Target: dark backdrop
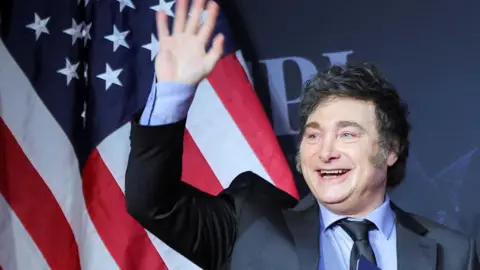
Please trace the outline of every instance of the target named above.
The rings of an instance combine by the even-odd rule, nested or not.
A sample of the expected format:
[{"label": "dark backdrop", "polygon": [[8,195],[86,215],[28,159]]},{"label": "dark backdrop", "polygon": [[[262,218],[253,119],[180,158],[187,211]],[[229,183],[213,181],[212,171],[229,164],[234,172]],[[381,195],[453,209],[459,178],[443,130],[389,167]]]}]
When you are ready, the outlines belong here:
[{"label": "dark backdrop", "polygon": [[[480,205],[477,201],[480,189],[480,154],[477,150],[480,133],[480,92],[478,88],[480,73],[478,66],[480,58],[480,1],[461,0],[387,1],[373,0],[369,1],[267,0],[236,0],[234,5],[227,6],[246,58],[253,74],[255,86],[270,118],[283,149],[293,169],[298,127],[298,98],[303,82],[316,71],[324,69],[332,63],[357,62],[367,60],[376,63],[397,87],[402,97],[409,103],[413,128],[411,135],[411,153],[406,181],[390,194],[394,201],[406,210],[434,219],[452,228],[477,236],[480,228]],[[303,196],[307,190],[305,184],[299,175],[295,175],[298,187]]]}]

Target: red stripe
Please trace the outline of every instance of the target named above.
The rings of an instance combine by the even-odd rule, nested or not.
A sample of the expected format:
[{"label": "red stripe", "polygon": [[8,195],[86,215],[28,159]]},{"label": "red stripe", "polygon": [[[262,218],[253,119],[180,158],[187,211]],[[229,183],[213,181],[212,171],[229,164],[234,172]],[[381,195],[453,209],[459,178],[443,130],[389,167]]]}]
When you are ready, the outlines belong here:
[{"label": "red stripe", "polygon": [[90,156],[84,169],[83,174],[83,189],[88,211],[94,225],[107,248],[118,265],[120,269],[127,270],[135,270],[139,269],[146,270],[153,269],[157,270],[168,269],[153,245],[143,227],[138,223],[127,213],[124,195],[111,173],[106,166],[97,149],[95,149]]},{"label": "red stripe", "polygon": [[214,69],[207,78],[236,124],[277,187],[287,192],[294,197],[299,198],[298,192],[294,183],[292,173],[277,140],[272,128],[260,102],[241,64],[238,60],[235,54],[229,54],[219,61]]},{"label": "red stripe", "polygon": [[2,119],[0,117],[0,180],[0,192],[13,210],[35,243],[47,262],[51,269],[81,269],[80,264],[78,248],[74,235],[68,222],[50,189],[45,183],[28,159],[17,142],[15,138]]},{"label": "red stripe", "polygon": [[187,129],[184,137],[184,147],[183,162],[182,179],[186,182],[195,187],[203,191],[211,194],[216,195],[224,189],[218,180],[218,179],[191,136]]}]

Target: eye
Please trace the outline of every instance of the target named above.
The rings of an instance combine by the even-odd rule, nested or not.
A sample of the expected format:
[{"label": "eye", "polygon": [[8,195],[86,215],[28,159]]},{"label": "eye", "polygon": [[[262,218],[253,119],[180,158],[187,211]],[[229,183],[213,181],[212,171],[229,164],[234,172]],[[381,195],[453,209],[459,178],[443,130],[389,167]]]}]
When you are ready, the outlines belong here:
[{"label": "eye", "polygon": [[347,133],[343,133],[342,132],[341,137],[347,139],[352,139],[357,137],[356,134],[352,133],[351,133],[345,132]]},{"label": "eye", "polygon": [[307,135],[306,133],[306,138],[309,140],[316,140],[320,139],[321,135],[320,133],[308,133]]}]

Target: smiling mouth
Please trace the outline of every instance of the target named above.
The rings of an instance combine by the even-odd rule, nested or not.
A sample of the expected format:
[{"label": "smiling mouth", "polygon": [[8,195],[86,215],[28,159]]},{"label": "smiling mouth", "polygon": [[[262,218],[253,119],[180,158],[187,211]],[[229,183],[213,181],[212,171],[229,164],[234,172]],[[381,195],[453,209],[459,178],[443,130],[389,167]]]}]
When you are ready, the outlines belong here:
[{"label": "smiling mouth", "polygon": [[344,175],[350,171],[350,169],[336,169],[334,170],[317,170],[317,173],[324,179],[335,179],[340,177]]}]

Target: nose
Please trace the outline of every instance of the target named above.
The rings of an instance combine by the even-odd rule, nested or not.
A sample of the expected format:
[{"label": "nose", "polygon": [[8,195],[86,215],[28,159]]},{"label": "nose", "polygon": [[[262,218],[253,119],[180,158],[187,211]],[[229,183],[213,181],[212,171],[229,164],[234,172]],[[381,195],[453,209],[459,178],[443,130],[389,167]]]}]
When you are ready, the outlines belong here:
[{"label": "nose", "polygon": [[337,151],[335,138],[331,137],[325,137],[320,149],[319,153],[319,157],[323,162],[327,163],[339,158],[340,156],[339,151]]}]

